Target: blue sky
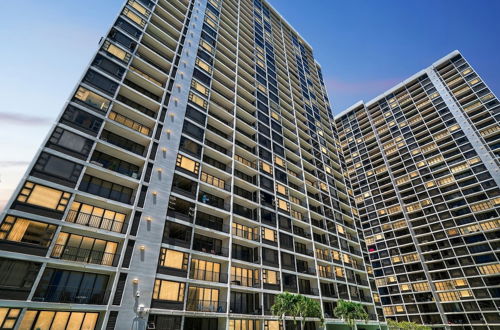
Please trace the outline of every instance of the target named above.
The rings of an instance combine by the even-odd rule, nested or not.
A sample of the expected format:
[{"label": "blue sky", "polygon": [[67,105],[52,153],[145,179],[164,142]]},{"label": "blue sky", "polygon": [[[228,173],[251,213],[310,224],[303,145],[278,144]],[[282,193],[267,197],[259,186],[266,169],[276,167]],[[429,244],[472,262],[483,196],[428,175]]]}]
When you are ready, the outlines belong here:
[{"label": "blue sky", "polygon": [[[500,1],[494,0],[311,0],[270,0],[272,4],[312,46],[316,57],[321,64],[335,114],[361,99],[367,101],[456,49],[460,50],[498,95],[500,88],[499,36],[500,32]],[[122,4],[123,0],[47,1],[24,0],[20,1],[0,1],[0,10],[6,14],[0,21],[0,41],[2,45],[0,58],[0,209],[19,181],[28,163],[32,158],[97,47],[98,41],[105,33]]]}]

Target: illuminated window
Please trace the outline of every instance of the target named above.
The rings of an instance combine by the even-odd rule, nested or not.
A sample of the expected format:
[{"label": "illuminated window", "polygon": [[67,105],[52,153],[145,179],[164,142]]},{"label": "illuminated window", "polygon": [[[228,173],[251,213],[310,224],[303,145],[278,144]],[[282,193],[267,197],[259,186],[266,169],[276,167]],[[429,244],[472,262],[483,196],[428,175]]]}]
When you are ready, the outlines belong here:
[{"label": "illuminated window", "polygon": [[202,94],[207,96],[209,95],[209,91],[208,88],[203,85],[197,81],[196,80],[192,80],[191,85],[194,89]]},{"label": "illuminated window", "polygon": [[118,47],[112,44],[108,41],[106,41],[103,46],[103,49],[115,57],[123,61],[128,62],[130,58],[130,54]]},{"label": "illuminated window", "polygon": [[264,93],[267,93],[267,88],[263,85],[259,83],[257,83],[257,86],[258,90],[259,90]]},{"label": "illuminated window", "polygon": [[262,228],[262,238],[268,241],[277,242],[277,234],[274,230],[263,227]]},{"label": "illuminated window", "polygon": [[224,189],[225,185],[225,181],[202,171],[201,174],[200,180],[207,183],[219,188]]},{"label": "illuminated window", "polygon": [[438,296],[441,301],[453,301],[458,300],[458,293],[453,291],[451,292],[446,292],[438,293]]},{"label": "illuminated window", "polygon": [[32,329],[49,330],[72,329],[79,330],[92,330],[96,328],[96,326],[99,314],[94,312],[80,312],[58,311],[42,311],[28,310],[24,315],[20,325],[18,329]]},{"label": "illuminated window", "polygon": [[203,108],[203,109],[207,109],[208,105],[208,103],[206,100],[199,96],[191,92],[189,94],[189,100],[195,104]]},{"label": "illuminated window", "polygon": [[213,310],[214,307],[218,305],[219,297],[219,290],[215,289],[200,287],[196,287],[190,286],[188,290],[188,294],[187,309],[190,310],[197,310],[202,311],[207,310]]},{"label": "illuminated window", "polygon": [[67,205],[69,199],[71,195],[70,193],[58,190],[41,185],[27,181],[17,198],[17,201],[41,207],[55,210],[63,212]]},{"label": "illuminated window", "polygon": [[60,232],[57,238],[56,243],[52,252],[51,257],[56,258],[60,258],[66,260],[75,260],[81,262],[91,263],[105,265],[113,265],[118,244],[116,242],[108,241],[80,235],[63,232]]},{"label": "illuminated window", "polygon": [[278,202],[278,208],[282,210],[284,210],[288,212],[290,211],[290,207],[289,203],[284,200],[278,198],[277,200]]},{"label": "illuminated window", "polygon": [[213,52],[213,48],[210,44],[203,40],[201,40],[200,44],[202,47],[203,48],[207,51],[211,53]]},{"label": "illuminated window", "polygon": [[116,232],[121,232],[123,228],[126,217],[125,214],[109,210],[78,202],[73,202],[65,221],[76,223],[81,225],[104,229]]},{"label": "illuminated window", "polygon": [[285,163],[283,159],[277,156],[275,156],[275,164],[279,165],[277,166],[285,167]]},{"label": "illuminated window", "polygon": [[414,283],[412,284],[413,288],[414,291],[421,292],[429,291],[430,290],[428,282],[421,282],[419,283]]},{"label": "illuminated window", "polygon": [[182,270],[187,270],[188,264],[188,254],[178,251],[162,248],[160,256],[160,266],[165,267]]},{"label": "illuminated window", "polygon": [[276,189],[277,193],[284,195],[288,194],[287,193],[287,187],[283,185],[279,184],[276,184]]},{"label": "illuminated window", "polygon": [[248,287],[252,287],[254,284],[258,283],[259,277],[259,270],[248,269],[244,268],[236,267],[231,267],[231,283],[234,284]]},{"label": "illuminated window", "polygon": [[500,264],[494,264],[492,265],[487,265],[478,267],[481,273],[481,274],[486,275],[496,274],[500,273]]},{"label": "illuminated window", "polygon": [[133,0],[129,0],[128,3],[129,5],[140,13],[146,16],[150,15],[149,14],[149,11],[144,7],[138,3],[139,2]]},{"label": "illuminated window", "polygon": [[75,100],[90,106],[93,108],[100,110],[104,112],[109,108],[111,102],[107,99],[83,87],[79,87],[77,91],[74,96]]},{"label": "illuminated window", "polygon": [[198,66],[199,67],[205,71],[209,73],[211,73],[211,67],[206,63],[198,58],[196,59],[196,63]]},{"label": "illuminated window", "polygon": [[232,233],[234,235],[251,240],[259,239],[258,238],[258,227],[253,228],[240,224],[233,222],[232,225],[233,230]]},{"label": "illuminated window", "polygon": [[123,12],[123,16],[124,15],[131,20],[141,26],[144,27],[146,23],[146,21],[136,14],[128,9],[129,8],[124,8]]},{"label": "illuminated window", "polygon": [[206,16],[204,20],[208,25],[215,29],[217,28],[217,23],[212,20],[212,19],[207,16]]},{"label": "illuminated window", "polygon": [[408,291],[410,290],[410,286],[407,284],[402,284],[400,285],[401,291]]},{"label": "illuminated window", "polygon": [[277,112],[273,111],[271,113],[271,117],[275,119],[275,120],[279,120],[279,114]]},{"label": "illuminated window", "polygon": [[7,215],[0,227],[0,239],[9,241],[20,242],[38,245],[44,247],[48,247],[56,230],[56,226],[44,223]]},{"label": "illuminated window", "polygon": [[185,283],[177,282],[162,280],[155,280],[155,284],[153,294],[153,299],[162,300],[181,302],[184,300],[184,295]]},{"label": "illuminated window", "polygon": [[265,162],[261,161],[260,163],[261,165],[261,169],[265,172],[271,174],[272,174],[272,166],[269,164]]},{"label": "illuminated window", "polygon": [[275,271],[264,269],[263,272],[263,282],[267,284],[270,284],[275,285],[279,284],[279,273],[276,271]]},{"label": "illuminated window", "polygon": [[229,320],[229,330],[248,330],[259,329],[261,328],[259,320],[247,319],[233,319]]},{"label": "illuminated window", "polygon": [[188,158],[180,154],[178,154],[177,159],[176,166],[196,174],[198,174],[200,165],[199,163]]},{"label": "illuminated window", "polygon": [[3,307],[1,308],[0,309],[0,329],[13,329],[21,310],[19,309],[13,308]]},{"label": "illuminated window", "polygon": [[191,264],[191,271],[190,269],[191,278],[198,280],[202,280],[214,282],[219,282],[221,269],[221,264],[219,263],[202,260],[196,259],[192,259]]},{"label": "illuminated window", "polygon": [[335,275],[338,277],[342,277],[343,279],[344,275],[344,269],[340,267],[337,267],[336,265],[335,270]]}]

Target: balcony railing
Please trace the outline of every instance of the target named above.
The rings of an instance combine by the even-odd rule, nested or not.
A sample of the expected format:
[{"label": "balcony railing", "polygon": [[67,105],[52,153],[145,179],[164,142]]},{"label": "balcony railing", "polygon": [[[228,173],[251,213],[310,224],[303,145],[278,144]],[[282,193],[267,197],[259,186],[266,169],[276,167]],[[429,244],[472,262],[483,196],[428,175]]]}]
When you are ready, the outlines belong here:
[{"label": "balcony railing", "polygon": [[37,292],[34,294],[33,301],[42,302],[72,303],[79,304],[87,304],[102,305],[107,303],[110,291],[105,291],[72,287],[61,287],[48,285],[50,286],[43,287],[43,292]]},{"label": "balcony railing", "polygon": [[97,264],[111,266],[116,266],[115,258],[116,254],[107,252],[87,249],[80,248],[78,247],[66,246],[59,244],[55,244],[54,248],[51,255],[52,258],[56,258],[73,261],[87,263]]},{"label": "balcony railing", "polygon": [[259,234],[252,231],[245,230],[233,227],[233,231],[232,232],[233,236],[241,237],[242,238],[251,240],[255,241],[259,241],[260,240],[260,236]]},{"label": "balcony railing", "polygon": [[226,311],[226,306],[227,306],[226,302],[221,301],[199,300],[192,300],[188,299],[186,309],[189,311],[210,312],[221,313],[225,313]]},{"label": "balcony railing", "polygon": [[212,282],[223,283],[227,283],[228,279],[228,274],[224,273],[208,271],[201,269],[192,268],[190,271],[190,277],[191,279],[207,281]]},{"label": "balcony railing", "polygon": [[299,288],[299,291],[301,294],[314,295],[316,296],[319,295],[319,290],[316,288]]},{"label": "balcony railing", "polygon": [[243,276],[231,275],[231,284],[234,285],[249,287],[253,287],[255,288],[260,287],[260,280],[257,278],[251,278]]},{"label": "balcony railing", "polygon": [[200,244],[195,241],[193,245],[193,249],[197,251],[198,251],[215,255],[227,257],[229,256],[229,252],[228,248],[223,248],[221,247],[217,248],[207,245]]},{"label": "balcony railing", "polygon": [[65,220],[65,221],[82,225],[90,227],[102,229],[115,232],[122,233],[126,230],[127,223],[106,218],[107,217],[80,212],[74,210],[70,210]]},{"label": "balcony railing", "polygon": [[226,233],[229,233],[229,226],[217,221],[212,220],[201,215],[196,217],[196,221],[195,223],[200,226],[219,231]]}]

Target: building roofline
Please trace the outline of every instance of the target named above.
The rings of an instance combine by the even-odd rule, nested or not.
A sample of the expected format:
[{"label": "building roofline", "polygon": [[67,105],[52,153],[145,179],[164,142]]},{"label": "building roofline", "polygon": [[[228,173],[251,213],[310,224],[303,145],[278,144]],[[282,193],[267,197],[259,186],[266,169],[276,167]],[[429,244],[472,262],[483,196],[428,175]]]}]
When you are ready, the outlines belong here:
[{"label": "building roofline", "polygon": [[425,73],[426,70],[433,68],[443,63],[453,57],[462,54],[458,50],[454,50],[448,54],[443,57],[439,59],[431,65],[419,71],[408,78],[401,82],[384,92],[373,98],[367,102],[359,101],[353,105],[338,114],[334,116],[334,120],[336,120],[353,110],[359,103],[363,103],[368,106],[376,102],[380,99],[392,93],[398,89],[414,80],[420,76]]},{"label": "building roofline", "polygon": [[263,2],[267,5],[268,5],[271,11],[282,20],[283,23],[295,33],[297,34],[297,35],[301,40],[304,43],[311,49],[312,52],[313,48],[297,31],[271,4],[268,0],[260,0]]}]

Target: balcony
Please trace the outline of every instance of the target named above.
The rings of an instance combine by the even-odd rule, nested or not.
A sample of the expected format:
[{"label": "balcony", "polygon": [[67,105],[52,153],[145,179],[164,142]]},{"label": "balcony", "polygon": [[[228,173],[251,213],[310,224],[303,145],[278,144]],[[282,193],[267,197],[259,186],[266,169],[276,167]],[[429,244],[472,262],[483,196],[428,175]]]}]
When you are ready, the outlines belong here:
[{"label": "balcony", "polygon": [[203,312],[224,313],[226,312],[226,308],[227,306],[226,302],[220,301],[204,300],[188,299],[186,307],[186,310],[191,311]]},{"label": "balcony", "polygon": [[246,230],[238,228],[233,227],[232,235],[235,236],[254,241],[259,242],[260,240],[260,235],[254,231]]},{"label": "balcony", "polygon": [[209,205],[222,210],[229,211],[230,208],[228,203],[226,203],[224,199],[203,191],[200,191],[199,195],[198,200],[204,204]]},{"label": "balcony", "polygon": [[299,287],[299,293],[302,294],[318,296],[319,294],[319,290],[316,288],[305,287],[301,287],[300,289]]},{"label": "balcony", "polygon": [[226,233],[229,233],[229,226],[224,224],[224,220],[223,219],[198,211],[195,223],[200,226],[201,226],[218,231]]},{"label": "balcony", "polygon": [[233,203],[233,212],[238,215],[252,220],[256,220],[257,216],[257,214],[256,209],[251,209],[240,205],[235,203]]},{"label": "balcony", "polygon": [[77,247],[67,246],[59,244],[55,244],[51,256],[53,258],[78,262],[96,264],[110,266],[117,266],[118,260],[116,253],[110,253],[103,251],[85,249]]},{"label": "balcony", "polygon": [[193,249],[200,252],[207,253],[219,256],[227,257],[229,256],[229,252],[228,248],[218,247],[214,247],[213,245],[207,244],[202,243],[197,240],[195,240],[193,245]]},{"label": "balcony", "polygon": [[88,289],[65,287],[54,286],[48,285],[50,286],[44,286],[42,292],[36,291],[32,300],[38,302],[70,303],[77,304],[82,304],[103,305],[107,304],[110,292],[100,290]]},{"label": "balcony", "polygon": [[209,271],[202,269],[191,268],[190,273],[190,278],[195,280],[199,280],[212,282],[219,283],[227,283],[228,279],[228,274],[226,273],[215,272]]},{"label": "balcony", "polygon": [[238,276],[233,274],[232,276],[231,274],[231,285],[235,285],[247,287],[260,288],[260,280],[257,278],[251,278],[243,276]]},{"label": "balcony", "polygon": [[103,212],[103,215],[99,215],[86,213],[81,211],[70,210],[65,220],[67,222],[75,223],[80,225],[107,230],[119,233],[124,233],[128,225],[123,220],[119,220],[107,218],[106,217],[107,212]]}]

